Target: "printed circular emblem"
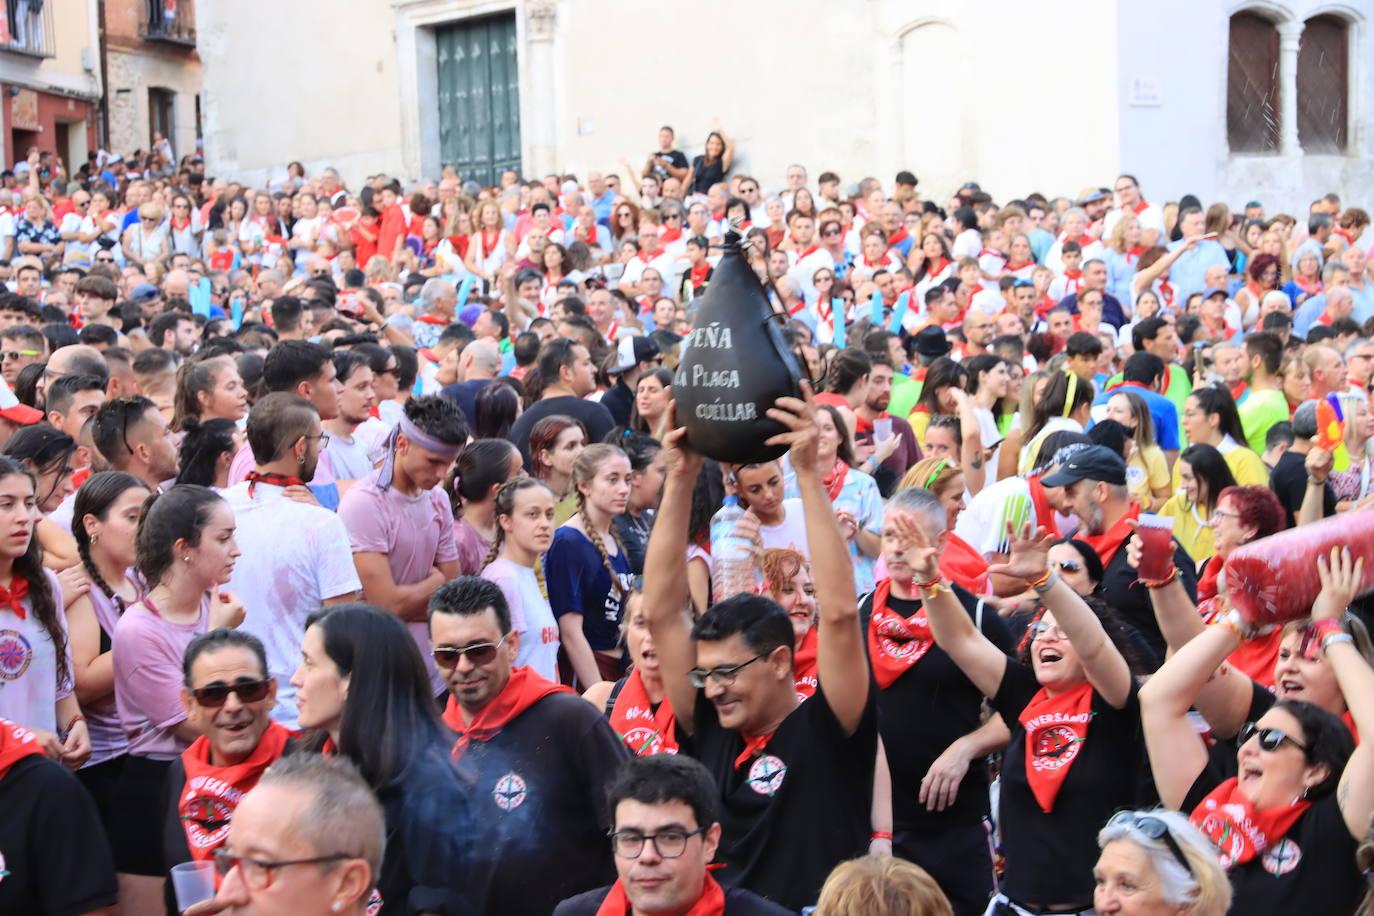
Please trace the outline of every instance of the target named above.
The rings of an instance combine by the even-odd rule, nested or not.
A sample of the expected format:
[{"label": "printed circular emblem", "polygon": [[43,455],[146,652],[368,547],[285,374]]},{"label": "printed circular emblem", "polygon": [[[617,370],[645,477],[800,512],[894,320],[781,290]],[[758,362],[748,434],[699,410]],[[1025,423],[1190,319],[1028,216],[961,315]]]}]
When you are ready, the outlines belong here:
[{"label": "printed circular emblem", "polygon": [[769,796],[773,796],[780,790],[786,774],[787,768],[784,762],[776,756],[764,755],[755,760],[750,768],[747,781],[750,788],[758,794]]},{"label": "printed circular emblem", "polygon": [[1261,860],[1263,868],[1269,873],[1276,876],[1281,876],[1287,874],[1297,868],[1301,861],[1302,855],[1300,848],[1294,841],[1285,837],[1264,853]]},{"label": "printed circular emblem", "polygon": [[913,639],[903,623],[895,620],[886,620],[878,626],[878,638],[879,644],[885,654],[900,661],[910,660],[917,655],[922,647],[921,641]]},{"label": "printed circular emblem", "polygon": [[524,780],[516,772],[512,771],[499,778],[493,789],[493,798],[497,806],[503,810],[509,811],[519,807],[526,800],[527,786]]},{"label": "printed circular emblem", "polygon": [[27,639],[16,630],[0,630],[0,678],[15,680],[24,674],[32,660],[32,649]]},{"label": "printed circular emblem", "polygon": [[205,849],[214,847],[226,840],[233,809],[222,800],[210,797],[201,797],[189,802],[181,816],[190,842],[195,848]]},{"label": "printed circular emblem", "polygon": [[1034,759],[1033,766],[1038,769],[1056,770],[1069,764],[1076,758],[1081,742],[1073,729],[1066,726],[1050,726],[1035,733],[1033,749]]},{"label": "printed circular emblem", "polygon": [[651,756],[664,752],[662,738],[658,730],[651,727],[640,726],[628,730],[623,737],[624,744],[635,756]]}]

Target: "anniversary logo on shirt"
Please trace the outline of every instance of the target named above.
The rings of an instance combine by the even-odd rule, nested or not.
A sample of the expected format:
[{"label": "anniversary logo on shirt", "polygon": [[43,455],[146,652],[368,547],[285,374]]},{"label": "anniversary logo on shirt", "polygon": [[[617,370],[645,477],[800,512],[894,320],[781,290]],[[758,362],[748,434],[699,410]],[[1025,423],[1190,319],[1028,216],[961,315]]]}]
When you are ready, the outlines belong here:
[{"label": "anniversary logo on shirt", "polygon": [[1057,770],[1070,764],[1078,755],[1083,739],[1074,728],[1073,724],[1085,724],[1091,721],[1092,713],[1078,714],[1051,713],[1033,718],[1027,725],[1033,755],[1032,764],[1037,771]]}]

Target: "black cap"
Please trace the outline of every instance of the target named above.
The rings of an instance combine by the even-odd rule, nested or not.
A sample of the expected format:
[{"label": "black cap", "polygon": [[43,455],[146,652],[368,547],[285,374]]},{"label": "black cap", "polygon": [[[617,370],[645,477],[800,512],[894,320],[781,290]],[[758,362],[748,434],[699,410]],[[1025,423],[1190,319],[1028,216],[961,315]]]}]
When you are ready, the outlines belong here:
[{"label": "black cap", "polygon": [[1095,445],[1083,449],[1074,455],[1054,473],[1043,478],[1041,482],[1044,487],[1059,488],[1084,480],[1099,481],[1123,487],[1127,483],[1126,466],[1121,456],[1105,446]]},{"label": "black cap", "polygon": [[946,355],[953,349],[942,327],[934,325],[929,325],[917,333],[914,338],[915,352],[920,356],[933,359]]}]

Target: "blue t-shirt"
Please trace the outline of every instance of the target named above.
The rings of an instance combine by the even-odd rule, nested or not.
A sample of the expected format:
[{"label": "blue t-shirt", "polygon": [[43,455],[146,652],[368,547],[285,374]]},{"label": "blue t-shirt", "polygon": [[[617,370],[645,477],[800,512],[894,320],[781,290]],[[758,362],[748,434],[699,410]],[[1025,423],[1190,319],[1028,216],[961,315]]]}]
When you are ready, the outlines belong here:
[{"label": "blue t-shirt", "polygon": [[1159,393],[1137,385],[1125,385],[1100,392],[1093,401],[1094,406],[1105,405],[1113,394],[1125,390],[1140,396],[1148,405],[1154,425],[1156,441],[1161,449],[1168,451],[1180,449],[1179,424],[1177,408],[1167,397]]},{"label": "blue t-shirt", "polygon": [[611,578],[595,545],[580,531],[565,525],[557,529],[545,559],[545,575],[550,605],[556,618],[568,613],[580,613],[583,618],[583,630],[591,649],[601,651],[613,651],[618,645],[624,597],[632,586],[633,576],[624,550],[609,558],[620,582],[620,590],[613,589]]}]

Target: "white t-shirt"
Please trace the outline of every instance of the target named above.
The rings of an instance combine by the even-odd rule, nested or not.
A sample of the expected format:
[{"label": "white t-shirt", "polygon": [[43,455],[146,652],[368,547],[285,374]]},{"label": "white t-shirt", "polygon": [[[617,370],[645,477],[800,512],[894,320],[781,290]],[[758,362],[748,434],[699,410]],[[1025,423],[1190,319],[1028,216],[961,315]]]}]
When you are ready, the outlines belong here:
[{"label": "white t-shirt", "polygon": [[362,590],[353,561],[348,533],[339,517],[326,509],[286,498],[282,488],[259,482],[250,498],[246,480],[222,492],[236,517],[236,539],[244,548],[227,587],[248,610],[240,629],[258,637],[266,647],[269,673],[277,679],[277,701],[272,718],[289,728],[297,728],[295,690],[288,682],[301,661],[300,650],[307,616],[321,606],[324,600]]},{"label": "white t-shirt", "polygon": [[519,666],[529,666],[547,680],[558,682],[557,659],[560,643],[558,623],[548,600],[541,591],[535,571],[503,557],[495,560],[481,571],[481,576],[497,584],[505,595],[510,609],[513,630],[520,632],[520,644],[515,664]]},{"label": "white t-shirt", "polygon": [[955,239],[951,247],[951,254],[954,261],[964,257],[977,258],[983,248],[983,240],[981,234],[976,229],[965,229]]},{"label": "white t-shirt", "polygon": [[[1142,232],[1153,230],[1159,233],[1154,244],[1159,244],[1165,241],[1165,225],[1162,209],[1155,205],[1147,203],[1146,208],[1136,215]],[[1108,212],[1105,217],[1102,234],[1103,238],[1110,238],[1115,225],[1126,211],[1118,208]]]},{"label": "white t-shirt", "polygon": [[759,525],[762,544],[765,549],[784,548],[796,550],[809,558],[809,550],[806,533],[803,504],[801,498],[785,499],[783,503],[785,514],[783,522],[776,526]]},{"label": "white t-shirt", "polygon": [[[63,683],[58,682],[57,650],[33,610],[32,599],[26,598],[20,600],[27,612],[23,620],[7,608],[0,609],[0,682],[4,687],[0,692],[0,717],[25,726],[56,732],[59,724],[56,720],[55,702],[74,692],[70,677]],[[56,606],[58,623],[65,635],[67,626],[60,586],[55,574],[45,568],[44,572]],[[66,655],[67,671],[74,670],[69,641]]]}]

